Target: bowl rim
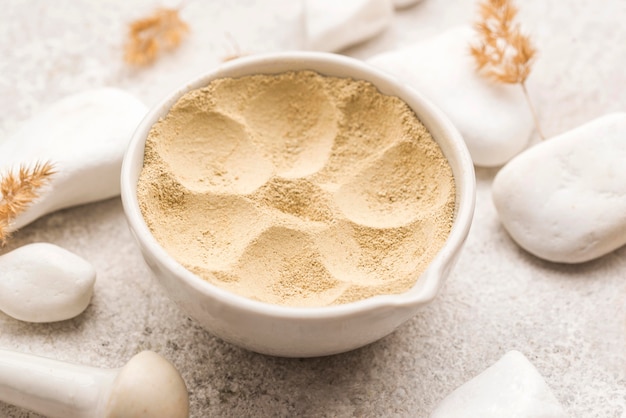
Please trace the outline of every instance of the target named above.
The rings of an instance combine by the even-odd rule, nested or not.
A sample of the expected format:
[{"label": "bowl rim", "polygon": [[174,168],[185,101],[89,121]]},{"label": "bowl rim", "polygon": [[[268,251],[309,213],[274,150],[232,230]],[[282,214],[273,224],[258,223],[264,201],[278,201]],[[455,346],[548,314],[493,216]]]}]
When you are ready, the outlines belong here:
[{"label": "bowl rim", "polygon": [[[130,140],[123,158],[120,181],[123,209],[129,226],[142,251],[148,251],[171,273],[198,292],[223,304],[252,313],[265,316],[303,320],[344,317],[374,310],[395,307],[413,308],[427,303],[434,299],[443,284],[448,269],[452,266],[466,239],[472,222],[475,204],[475,178],[473,162],[461,134],[441,110],[421,94],[395,77],[360,60],[333,53],[323,52],[292,51],[257,54],[229,61],[197,76],[169,94],[148,111],[137,127]],[[182,95],[191,90],[205,86],[213,79],[225,77],[238,77],[255,74],[273,74],[307,69],[325,75],[342,77],[331,73],[343,72],[345,77],[370,81],[384,94],[395,95],[407,103],[431,133],[445,155],[453,171],[456,194],[455,216],[451,230],[443,246],[437,253],[409,290],[398,294],[380,295],[344,304],[316,307],[293,307],[257,301],[221,288],[192,273],[175,260],[155,239],[144,220],[140,210],[136,190],[139,174],[143,165],[145,141],[153,124],[168,112],[171,107]],[[326,72],[318,67],[333,66],[333,71]]]}]

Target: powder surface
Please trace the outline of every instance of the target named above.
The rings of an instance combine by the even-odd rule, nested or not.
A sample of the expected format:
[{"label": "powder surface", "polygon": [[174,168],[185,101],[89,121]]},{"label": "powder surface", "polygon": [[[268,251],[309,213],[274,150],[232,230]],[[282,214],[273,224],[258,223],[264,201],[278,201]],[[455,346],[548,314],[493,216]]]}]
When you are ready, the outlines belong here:
[{"label": "powder surface", "polygon": [[156,240],[183,266],[216,286],[259,301],[290,306],[322,306],[346,303],[382,294],[396,294],[409,290],[447,239],[454,218],[455,190],[451,168],[435,141],[410,108],[399,98],[381,94],[370,82],[323,76],[308,70],[271,75],[261,75],[213,80],[208,86],[187,93],[152,127],[146,142],[144,165],[138,184],[138,196],[142,213]]}]

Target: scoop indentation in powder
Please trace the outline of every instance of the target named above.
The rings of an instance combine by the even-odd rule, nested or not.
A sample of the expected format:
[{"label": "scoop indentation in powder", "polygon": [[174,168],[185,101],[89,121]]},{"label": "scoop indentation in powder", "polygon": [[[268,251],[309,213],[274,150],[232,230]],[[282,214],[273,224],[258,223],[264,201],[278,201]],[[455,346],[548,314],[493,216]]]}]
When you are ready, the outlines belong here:
[{"label": "scoop indentation in powder", "polygon": [[240,196],[232,195],[198,194],[185,191],[179,198],[177,204],[157,205],[155,196],[143,199],[142,210],[149,221],[149,225],[156,239],[161,243],[166,243],[165,248],[177,260],[184,260],[183,264],[192,270],[200,269],[215,270],[227,269],[234,264],[245,250],[247,245],[267,227],[262,214],[251,201]]},{"label": "scoop indentation in powder", "polygon": [[323,184],[325,188],[332,189],[344,183],[346,178],[359,171],[405,135],[405,131],[416,130],[419,132],[410,132],[413,138],[428,134],[422,124],[413,127],[411,123],[397,123],[408,117],[414,120],[415,115],[407,109],[406,104],[395,97],[380,95],[373,85],[360,81],[347,82],[341,79],[336,79],[335,83],[336,94],[343,97],[335,103],[342,115],[331,153],[325,166],[313,175],[314,181]]},{"label": "scoop indentation in powder", "polygon": [[332,104],[322,84],[324,81],[312,75],[306,76],[286,76],[271,84],[261,83],[264,87],[258,95],[252,99],[243,115],[247,122],[249,129],[255,133],[259,146],[267,152],[275,165],[277,174],[283,177],[295,178],[313,174],[323,167],[331,150],[337,130],[338,111]]},{"label": "scoop indentation in powder", "polygon": [[363,286],[396,285],[401,282],[406,284],[407,280],[414,282],[416,278],[414,272],[423,271],[438,248],[429,246],[429,239],[437,234],[437,221],[425,219],[400,228],[381,229],[358,225],[346,220],[340,221],[322,233],[316,234],[316,243],[324,263],[334,276],[346,283]]},{"label": "scoop indentation in powder", "polygon": [[335,200],[343,213],[347,218],[356,223],[378,228],[389,228],[407,225],[435,208],[440,208],[449,196],[451,184],[439,184],[435,179],[440,168],[434,164],[424,148],[412,141],[403,141],[394,145],[340,188],[335,196]]},{"label": "scoop indentation in powder", "polygon": [[[280,226],[273,226],[264,231],[261,235],[250,244],[233,269],[236,276],[240,278],[237,285],[223,284],[227,288],[236,289],[254,299],[260,299],[271,303],[300,306],[319,306],[329,299],[333,300],[341,294],[342,282],[333,277],[321,261],[319,253],[310,235],[306,232]],[[258,296],[263,295],[263,300]]]},{"label": "scoop indentation in powder", "polygon": [[271,176],[273,168],[269,160],[264,159],[262,154],[249,137],[245,126],[226,115],[216,111],[196,112],[180,112],[168,118],[177,119],[159,125],[161,139],[157,146],[162,159],[176,169],[172,170],[181,183],[190,189],[220,193],[230,193],[243,194],[251,192],[261,185]]}]

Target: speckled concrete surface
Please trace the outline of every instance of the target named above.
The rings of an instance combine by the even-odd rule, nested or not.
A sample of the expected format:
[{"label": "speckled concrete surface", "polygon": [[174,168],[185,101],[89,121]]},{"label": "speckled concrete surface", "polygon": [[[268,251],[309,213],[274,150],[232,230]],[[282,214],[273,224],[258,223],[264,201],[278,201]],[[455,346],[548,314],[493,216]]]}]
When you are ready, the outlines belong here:
[{"label": "speckled concrete surface", "polygon": [[[0,347],[103,367],[119,367],[140,349],[153,349],[170,359],[181,372],[191,392],[191,416],[387,416],[426,417],[440,399],[513,348],[523,352],[538,369],[571,417],[626,417],[626,247],[595,261],[573,266],[546,263],[517,248],[500,225],[490,197],[490,186],[497,169],[479,169],[475,220],[462,257],[437,299],[393,334],[363,349],[331,357],[300,360],[265,357],[221,342],[186,318],[170,301],[150,275],[126,227],[119,198],[54,213],[21,230],[2,252],[36,241],[49,241],[75,252],[93,263],[99,273],[92,305],[74,320],[50,324],[24,324],[0,313]],[[219,2],[189,1],[184,13],[193,30],[188,42],[149,70],[130,70],[120,60],[125,23],[151,10],[156,1],[60,1],[15,0],[3,3],[0,24],[0,142],[31,115],[64,95],[107,84],[128,90],[153,106],[168,90],[234,53],[233,38],[241,51],[249,53],[298,48],[302,43],[302,4],[290,0]],[[608,112],[626,111],[626,1],[565,0],[561,1],[527,0],[521,3],[520,18],[536,40],[540,55],[528,85],[539,111],[543,130],[550,137]],[[397,13],[392,27],[377,38],[344,52],[359,59],[418,40],[473,18],[476,2],[468,0],[427,0]],[[0,403],[0,417],[37,417],[31,413]]]}]

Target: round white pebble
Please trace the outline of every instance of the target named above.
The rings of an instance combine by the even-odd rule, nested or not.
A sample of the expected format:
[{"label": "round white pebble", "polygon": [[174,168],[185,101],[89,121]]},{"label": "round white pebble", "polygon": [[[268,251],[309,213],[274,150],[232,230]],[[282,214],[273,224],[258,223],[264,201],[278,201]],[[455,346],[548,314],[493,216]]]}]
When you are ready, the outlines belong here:
[{"label": "round white pebble", "polygon": [[520,246],[540,258],[555,262],[576,263],[587,261],[604,255],[626,244],[626,139],[626,113],[613,113],[594,120],[577,128],[538,144],[519,155],[502,168],[495,178],[492,186],[493,200],[503,226]]},{"label": "round white pebble", "polygon": [[0,256],[0,310],[17,319],[29,322],[54,322],[72,318],[83,312],[88,305],[92,296],[96,276],[96,272],[91,264],[77,255],[55,245],[47,243],[36,243],[26,245]]}]

